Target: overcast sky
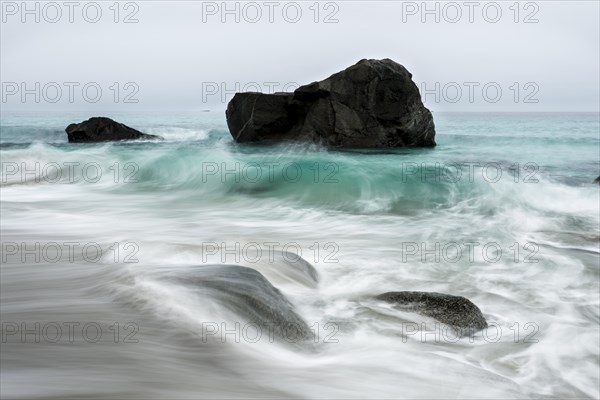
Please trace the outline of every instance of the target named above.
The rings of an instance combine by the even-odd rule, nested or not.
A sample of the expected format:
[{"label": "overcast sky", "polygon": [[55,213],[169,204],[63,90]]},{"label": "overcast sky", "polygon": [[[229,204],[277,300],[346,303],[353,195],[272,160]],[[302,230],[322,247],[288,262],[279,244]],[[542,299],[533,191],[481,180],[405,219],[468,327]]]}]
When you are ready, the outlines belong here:
[{"label": "overcast sky", "polygon": [[346,1],[324,2],[306,1],[226,2],[201,2],[144,1],[120,2],[116,8],[113,1],[63,3],[27,2],[28,14],[20,2],[2,1],[1,56],[2,110],[119,110],[130,111],[224,110],[234,90],[271,91],[293,90],[296,86],[325,78],[363,58],[390,58],[404,65],[425,95],[425,104],[434,111],[599,111],[600,34],[598,1],[474,2],[426,2],[405,2]]}]

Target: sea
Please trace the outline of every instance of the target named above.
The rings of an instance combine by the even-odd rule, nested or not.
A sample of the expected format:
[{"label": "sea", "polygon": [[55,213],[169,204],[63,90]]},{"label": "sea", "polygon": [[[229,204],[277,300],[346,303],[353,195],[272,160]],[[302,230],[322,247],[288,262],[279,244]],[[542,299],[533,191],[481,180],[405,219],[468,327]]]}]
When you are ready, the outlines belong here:
[{"label": "sea", "polygon": [[[88,113],[2,113],[0,120],[0,226],[1,230],[0,309],[2,327],[0,393],[5,399],[137,398],[295,398],[318,399],[349,398],[489,398],[599,398],[600,387],[600,185],[593,181],[600,176],[600,115],[596,113],[435,113],[436,148],[360,149],[330,149],[314,144],[291,143],[269,146],[235,143],[228,131],[224,111],[188,113],[108,113],[104,115],[146,133],[162,136],[160,140],[84,144],[68,143],[65,126],[95,116]],[[275,336],[245,311],[254,306],[253,299],[236,290],[236,280],[220,291],[208,290],[189,276],[213,266],[238,265],[259,271],[314,333],[309,340]],[[435,292],[468,298],[482,311],[489,328],[462,337],[431,318],[378,301],[374,296],[391,291]],[[311,264],[316,274],[305,273]]]}]

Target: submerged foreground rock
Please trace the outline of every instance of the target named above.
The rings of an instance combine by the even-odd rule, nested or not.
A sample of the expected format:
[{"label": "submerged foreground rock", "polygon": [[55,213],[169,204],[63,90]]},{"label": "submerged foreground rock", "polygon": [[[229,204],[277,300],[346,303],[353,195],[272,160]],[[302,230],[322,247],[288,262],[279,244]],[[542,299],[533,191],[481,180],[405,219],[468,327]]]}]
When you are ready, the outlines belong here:
[{"label": "submerged foreground rock", "polygon": [[262,259],[251,266],[264,274],[269,281],[275,284],[276,282],[298,284],[308,287],[314,288],[318,286],[319,280],[319,275],[314,266],[297,254],[285,251],[277,251],[269,255],[269,258]]},{"label": "submerged foreground rock", "polygon": [[378,148],[411,146],[426,147],[435,146],[435,129],[431,112],[423,105],[419,91],[412,79],[412,74],[401,65],[389,59],[377,60],[364,60],[322,81],[303,86],[291,93],[264,94],[260,93],[236,93],[228,105],[226,113],[229,130],[236,142],[275,143],[285,141],[307,141],[335,147]]},{"label": "submerged foreground rock", "polygon": [[294,311],[294,307],[280,291],[275,287],[259,272],[250,268],[234,265],[208,265],[190,269],[184,276],[178,278],[178,280],[188,286],[192,286],[201,291],[206,299],[210,299],[219,303],[247,321],[258,325],[264,328],[264,332],[272,332],[276,337],[281,338],[291,343],[297,343],[309,337],[310,329],[304,320]]},{"label": "submerged foreground rock", "polygon": [[159,136],[153,135],[143,133],[126,125],[105,117],[94,117],[77,124],[70,124],[65,130],[68,136],[68,141],[75,143],[85,143],[145,139],[163,139]]},{"label": "submerged foreground rock", "polygon": [[394,303],[398,308],[404,311],[418,313],[433,318],[462,332],[466,335],[470,333],[485,329],[488,325],[479,308],[469,300],[463,297],[444,294],[433,292],[421,292],[401,291],[399,292],[389,292],[376,296],[376,298],[390,303]]}]

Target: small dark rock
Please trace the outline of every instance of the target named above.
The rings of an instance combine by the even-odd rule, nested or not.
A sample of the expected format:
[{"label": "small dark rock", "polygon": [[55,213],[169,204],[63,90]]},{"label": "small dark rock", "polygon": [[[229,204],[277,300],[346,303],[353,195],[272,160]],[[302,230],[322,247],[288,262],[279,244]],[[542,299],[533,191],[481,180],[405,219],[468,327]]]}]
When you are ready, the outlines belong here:
[{"label": "small dark rock", "polygon": [[68,141],[74,143],[85,143],[128,140],[147,139],[163,139],[159,136],[146,134],[136,130],[128,126],[105,117],[94,117],[77,124],[70,124],[65,130],[68,136]]},{"label": "small dark rock", "polygon": [[463,297],[444,294],[433,292],[420,292],[402,291],[400,292],[389,292],[378,295],[376,298],[394,304],[403,311],[418,313],[435,319],[467,334],[467,331],[474,332],[485,329],[488,325],[479,308],[469,300]]},{"label": "small dark rock", "polygon": [[228,105],[226,113],[229,130],[236,142],[275,143],[289,141],[309,141],[333,147],[360,148],[427,147],[435,146],[435,129],[432,114],[422,103],[418,87],[413,83],[411,73],[401,65],[389,59],[377,60],[364,60],[324,80],[300,87],[292,93],[265,94],[261,93],[236,93]]},{"label": "small dark rock", "polygon": [[594,183],[600,184],[600,176],[598,177],[594,180]]}]

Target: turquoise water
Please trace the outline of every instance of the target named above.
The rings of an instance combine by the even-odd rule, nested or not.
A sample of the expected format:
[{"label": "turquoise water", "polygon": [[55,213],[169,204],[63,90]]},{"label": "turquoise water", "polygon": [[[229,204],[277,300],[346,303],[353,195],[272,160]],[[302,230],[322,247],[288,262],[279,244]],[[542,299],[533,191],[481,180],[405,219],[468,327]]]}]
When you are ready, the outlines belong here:
[{"label": "turquoise water", "polygon": [[[382,398],[471,397],[475,398],[572,397],[595,398],[598,394],[600,298],[600,190],[594,179],[600,175],[600,115],[587,113],[491,114],[435,114],[438,147],[432,149],[338,150],[297,143],[271,147],[237,145],[231,141],[222,112],[191,115],[106,115],[144,132],[164,136],[164,141],[69,145],[63,128],[90,115],[2,115],[0,138],[2,168],[1,219],[3,253],[13,253],[6,243],[93,242],[108,250],[116,242],[123,253],[108,252],[98,261],[49,262],[12,254],[2,261],[2,321],[95,321],[107,325],[134,320],[139,327],[137,344],[42,343],[32,346],[27,343],[3,344],[3,394],[13,397],[115,396],[225,397]],[[310,351],[269,343],[204,343],[198,334],[204,321],[233,323],[242,317],[220,307],[210,296],[201,297],[157,278],[163,273],[176,274],[207,262],[241,264],[258,269],[287,296],[309,325],[336,323],[338,343],[323,343]],[[483,334],[453,342],[427,340],[431,322],[406,338],[403,322],[422,321],[372,301],[372,296],[390,290],[436,291],[470,298],[502,333],[496,342]],[[289,247],[316,267],[321,279],[317,288],[306,288],[266,260],[206,251],[208,244],[229,247],[273,243]],[[124,244],[133,244],[136,263],[126,261]],[[26,380],[36,379],[46,391],[37,394]],[[79,388],[64,387],[65,379],[82,382]]]}]

